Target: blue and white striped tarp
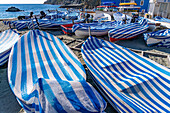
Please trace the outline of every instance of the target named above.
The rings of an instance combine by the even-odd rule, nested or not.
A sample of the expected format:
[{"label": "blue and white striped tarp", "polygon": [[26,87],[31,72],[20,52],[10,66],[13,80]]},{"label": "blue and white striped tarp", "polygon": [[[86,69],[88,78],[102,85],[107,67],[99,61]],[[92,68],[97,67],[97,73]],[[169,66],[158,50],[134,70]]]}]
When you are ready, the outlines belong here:
[{"label": "blue and white striped tarp", "polygon": [[9,25],[9,22],[11,26],[12,26],[18,30],[23,30],[21,29],[27,28],[27,25],[30,21],[31,23],[31,19],[27,19],[29,20],[18,20],[8,21],[4,21],[4,23],[5,25]]},{"label": "blue and white striped tarp", "polygon": [[1,33],[0,34],[0,66],[1,66],[7,62],[11,49],[12,46],[18,41],[19,37],[19,34],[15,31],[10,29],[5,31]]},{"label": "blue and white striped tarp", "polygon": [[147,45],[149,46],[158,45],[156,46],[170,47],[170,29],[164,29],[166,30],[153,31],[155,32],[148,33],[144,33],[144,40],[145,40]]},{"label": "blue and white striped tarp", "polygon": [[135,23],[125,24],[121,26],[116,27],[108,32],[109,38],[109,39],[112,43],[114,41],[128,39],[133,38],[138,35],[144,33],[149,27],[147,23],[147,20],[146,19],[142,19],[137,23]]},{"label": "blue and white striped tarp", "polygon": [[155,19],[157,21],[170,23],[170,19],[165,18],[158,16],[156,16]]},{"label": "blue and white striped tarp", "polygon": [[[54,20],[46,20],[38,19],[39,27],[36,21],[34,20],[33,22],[29,22],[28,24],[28,28],[31,29],[33,29],[33,23],[35,28],[36,28],[40,27],[38,28],[60,28],[60,25],[72,24],[74,22],[71,20],[56,20],[58,21]],[[84,19],[79,19],[81,20],[75,20],[74,23],[79,23],[84,21]]]},{"label": "blue and white striped tarp", "polygon": [[81,37],[85,37],[89,36],[89,28],[90,26],[91,35],[94,36],[103,36],[108,34],[108,31],[118,26],[123,24],[122,20],[121,22],[113,21],[115,22],[111,22],[95,23],[86,23],[88,24],[84,23],[78,24],[74,24],[73,28],[72,26],[72,31],[75,32],[75,35]]},{"label": "blue and white striped tarp", "polygon": [[27,28],[27,24],[32,20],[16,20],[18,21],[13,21],[13,23],[15,27],[17,30],[21,30],[25,28]]},{"label": "blue and white striped tarp", "polygon": [[145,57],[139,55],[135,53],[124,47],[114,44],[110,42],[95,38],[96,37],[91,37],[87,40],[86,40],[82,47],[82,52],[83,58],[88,68],[92,74],[92,77],[109,98],[111,104],[115,105],[118,111],[125,113],[134,113],[152,112],[170,113],[170,100],[169,96],[170,92],[169,88],[170,78],[170,69],[167,68]]},{"label": "blue and white striped tarp", "polygon": [[88,83],[86,81],[86,75],[85,70],[83,66],[73,52],[59,39],[48,33],[42,31],[36,30],[31,30],[20,38],[14,46],[11,51],[8,66],[8,76],[9,84],[12,90],[16,96],[20,104],[24,109],[25,111],[30,112],[53,113],[59,112],[60,113],[76,113],[82,112],[86,113],[93,112],[103,112],[106,107],[106,103],[96,90]]}]

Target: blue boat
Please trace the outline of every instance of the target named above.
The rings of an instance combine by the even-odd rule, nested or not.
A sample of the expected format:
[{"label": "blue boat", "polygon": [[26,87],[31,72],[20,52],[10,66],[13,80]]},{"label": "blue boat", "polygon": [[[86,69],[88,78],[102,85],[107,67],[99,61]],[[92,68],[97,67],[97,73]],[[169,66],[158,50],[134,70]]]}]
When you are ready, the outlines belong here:
[{"label": "blue boat", "polygon": [[4,65],[7,61],[9,57],[10,52],[12,47],[18,40],[20,36],[19,35],[16,31],[10,29],[5,31],[1,33],[0,34],[0,66]]},{"label": "blue boat", "polygon": [[126,113],[142,113],[146,112],[150,113],[157,112],[166,112],[166,113],[170,112],[169,84],[170,78],[170,69],[167,68],[145,57],[139,55],[133,52],[126,48],[110,42],[95,38],[96,37],[89,37],[83,45],[81,49],[83,58],[90,72],[93,79],[99,88],[107,98],[109,103],[119,112]]},{"label": "blue boat", "polygon": [[156,31],[149,33],[145,33],[144,35],[144,39],[147,45],[148,46],[152,46],[157,45],[158,46],[170,48],[170,29],[167,29],[163,30]]},{"label": "blue boat", "polygon": [[23,35],[13,47],[10,56],[8,66],[8,76],[9,84],[19,103],[23,107],[26,112],[57,113],[57,112],[62,113],[75,113],[80,112],[84,113],[97,112],[103,112],[106,107],[106,103],[102,97],[99,94],[90,84],[86,82],[86,75],[85,70],[83,66],[75,55],[68,46],[67,46],[59,39],[50,34],[43,31],[37,30],[32,30],[27,33]]},{"label": "blue boat", "polygon": [[143,33],[147,31],[149,27],[147,23],[147,20],[146,19],[142,19],[137,23],[135,23],[125,24],[114,28],[108,32],[109,38],[110,41],[112,42],[120,40],[124,40],[134,38]]},{"label": "blue boat", "polygon": [[158,16],[157,15],[154,19],[157,21],[163,22],[167,22],[167,24],[170,23],[170,19],[165,18]]}]

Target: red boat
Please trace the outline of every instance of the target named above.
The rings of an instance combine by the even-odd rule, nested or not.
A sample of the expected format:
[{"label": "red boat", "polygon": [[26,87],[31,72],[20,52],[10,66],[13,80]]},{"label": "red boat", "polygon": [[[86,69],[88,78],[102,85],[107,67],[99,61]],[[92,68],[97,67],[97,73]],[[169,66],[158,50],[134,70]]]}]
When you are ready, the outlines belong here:
[{"label": "red boat", "polygon": [[74,34],[74,32],[72,32],[72,28],[73,24],[68,24],[64,25],[61,25],[61,28],[65,35],[66,34]]}]

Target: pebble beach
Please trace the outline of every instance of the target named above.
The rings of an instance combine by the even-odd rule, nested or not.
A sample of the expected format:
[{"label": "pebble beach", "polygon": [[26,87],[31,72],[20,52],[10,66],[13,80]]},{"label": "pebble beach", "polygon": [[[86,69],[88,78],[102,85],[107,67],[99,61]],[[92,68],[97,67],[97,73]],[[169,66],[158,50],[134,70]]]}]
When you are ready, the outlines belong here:
[{"label": "pebble beach", "polygon": [[[133,39],[117,41],[115,43],[130,49],[134,51],[138,54],[142,55],[160,64],[169,68],[170,68],[170,62],[168,58],[166,56],[170,55],[170,48],[160,47],[147,47],[143,38],[143,35],[139,35],[139,36]],[[0,67],[0,109],[0,113],[19,113],[17,112],[23,113],[24,111],[20,105],[18,103],[14,95],[9,86],[8,81],[8,73],[7,75],[8,67],[8,63],[6,63],[6,64]],[[81,45],[80,45],[76,47],[76,45],[80,44],[80,42],[84,42],[87,38],[84,38],[78,37],[74,35],[73,36],[65,35],[64,34],[61,30],[44,30],[49,33],[50,33],[59,38],[71,48],[78,48],[76,49],[72,49],[73,51],[79,59],[84,66],[87,72],[87,70],[88,70],[85,65],[84,61],[82,57],[80,49]],[[116,112],[109,103],[108,103],[107,107],[105,111],[107,113],[112,113]],[[2,32],[8,29],[9,29],[9,27],[4,25],[2,21],[0,21],[0,32]],[[87,82],[88,82],[94,86],[97,89],[94,84],[90,76],[90,75],[87,74]],[[30,30],[23,30],[18,32],[20,35],[21,36]],[[98,37],[98,38],[106,40],[108,40],[108,36],[103,36],[105,37]],[[164,29],[166,29],[161,27],[157,30]],[[18,30],[14,29],[15,30],[17,31]],[[147,31],[150,32],[152,31]]]}]

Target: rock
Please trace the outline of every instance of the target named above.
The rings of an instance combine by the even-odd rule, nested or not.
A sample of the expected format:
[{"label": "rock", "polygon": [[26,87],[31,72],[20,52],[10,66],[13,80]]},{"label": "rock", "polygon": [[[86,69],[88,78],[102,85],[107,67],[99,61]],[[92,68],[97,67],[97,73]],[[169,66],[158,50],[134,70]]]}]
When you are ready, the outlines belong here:
[{"label": "rock", "polygon": [[24,11],[22,10],[21,10],[15,7],[11,7],[7,9],[6,12],[15,12]]},{"label": "rock", "polygon": [[45,4],[54,4],[59,5],[64,4],[62,5],[75,4],[84,4],[85,8],[93,8],[99,5],[100,5],[100,0],[48,0],[43,3]]}]

